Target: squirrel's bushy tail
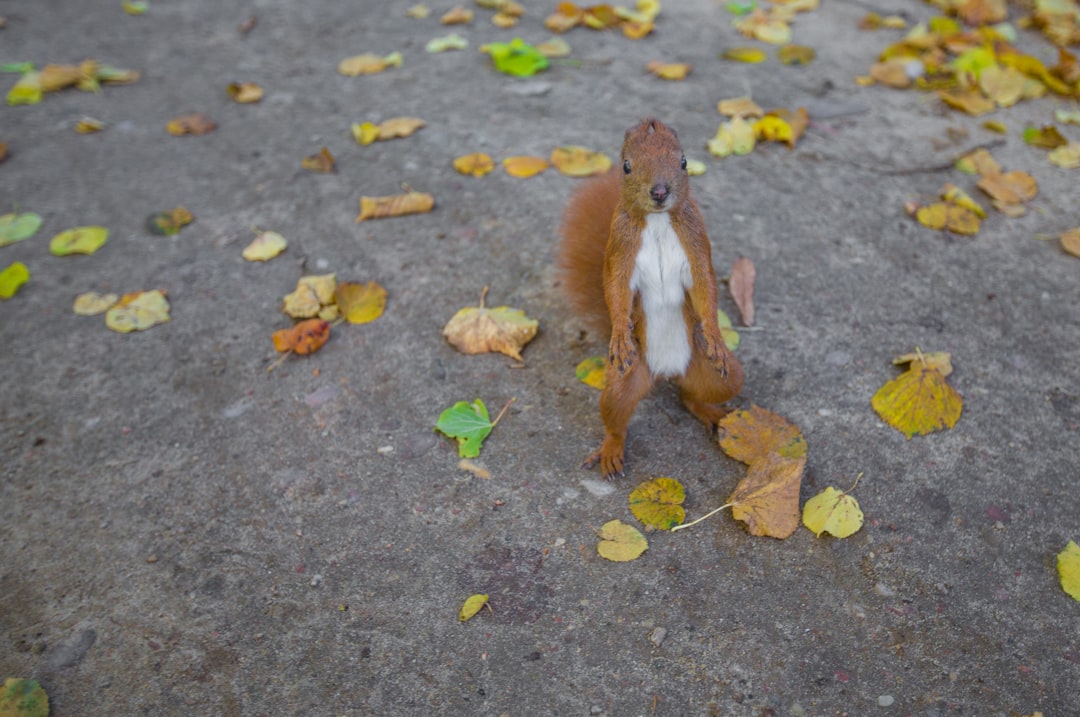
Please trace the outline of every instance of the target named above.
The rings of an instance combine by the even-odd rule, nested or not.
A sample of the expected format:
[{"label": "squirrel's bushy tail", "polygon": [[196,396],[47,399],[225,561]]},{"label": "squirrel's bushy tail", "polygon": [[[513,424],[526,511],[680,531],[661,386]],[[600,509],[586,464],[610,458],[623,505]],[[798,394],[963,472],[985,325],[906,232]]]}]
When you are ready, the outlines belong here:
[{"label": "squirrel's bushy tail", "polygon": [[573,193],[565,209],[560,231],[562,238],[558,251],[557,268],[563,290],[574,310],[594,330],[600,332],[605,339],[610,336],[611,323],[604,293],[603,275],[606,249],[613,217],[619,202],[620,190],[620,178],[617,172],[610,171],[603,175],[588,180]]}]

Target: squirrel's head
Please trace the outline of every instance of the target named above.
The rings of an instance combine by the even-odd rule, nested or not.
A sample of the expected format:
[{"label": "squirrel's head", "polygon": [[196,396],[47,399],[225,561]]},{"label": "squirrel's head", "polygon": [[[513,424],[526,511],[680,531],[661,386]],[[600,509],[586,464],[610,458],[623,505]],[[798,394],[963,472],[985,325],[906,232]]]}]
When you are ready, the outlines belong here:
[{"label": "squirrel's head", "polygon": [[685,201],[689,194],[689,184],[685,156],[675,131],[651,116],[626,131],[621,154],[622,166],[622,199],[643,213],[668,211]]}]

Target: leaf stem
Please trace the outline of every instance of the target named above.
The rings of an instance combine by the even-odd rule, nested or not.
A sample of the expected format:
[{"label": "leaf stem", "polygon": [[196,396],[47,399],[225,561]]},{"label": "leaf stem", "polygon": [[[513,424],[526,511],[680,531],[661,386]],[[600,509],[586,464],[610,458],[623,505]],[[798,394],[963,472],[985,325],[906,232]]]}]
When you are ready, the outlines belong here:
[{"label": "leaf stem", "polygon": [[503,416],[513,402],[516,401],[516,397],[512,397],[503,407],[492,422],[491,425],[492,430],[495,426]]},{"label": "leaf stem", "polygon": [[686,528],[688,528],[699,523],[726,508],[733,507],[736,503],[733,502],[725,504],[715,509],[693,521],[692,522],[672,527],[670,532],[674,532]]},{"label": "leaf stem", "polygon": [[849,494],[853,491],[864,474],[862,471],[857,476],[854,482],[850,488],[846,491],[843,491],[845,495]]},{"label": "leaf stem", "polygon": [[489,286],[485,285],[482,290],[480,301],[480,307],[481,309],[485,308],[486,297],[489,291]]}]

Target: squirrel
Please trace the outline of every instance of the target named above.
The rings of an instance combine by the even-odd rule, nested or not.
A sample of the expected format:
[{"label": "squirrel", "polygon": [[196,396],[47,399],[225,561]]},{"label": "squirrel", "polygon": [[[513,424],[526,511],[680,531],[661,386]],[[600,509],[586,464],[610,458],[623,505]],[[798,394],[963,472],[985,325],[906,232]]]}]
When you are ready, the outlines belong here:
[{"label": "squirrel", "polygon": [[599,449],[586,458],[583,468],[599,465],[606,478],[624,474],[624,450],[628,424],[637,405],[660,377],[674,381],[686,408],[714,434],[727,409],[720,406],[740,393],[744,379],[743,367],[726,346],[717,321],[717,282],[704,221],[690,190],[686,159],[675,131],[651,116],[626,131],[621,153],[621,171],[614,170],[589,180],[571,196],[564,211],[558,255],[558,272],[567,297],[577,313],[610,339],[605,388],[600,396],[600,412],[607,433]]}]

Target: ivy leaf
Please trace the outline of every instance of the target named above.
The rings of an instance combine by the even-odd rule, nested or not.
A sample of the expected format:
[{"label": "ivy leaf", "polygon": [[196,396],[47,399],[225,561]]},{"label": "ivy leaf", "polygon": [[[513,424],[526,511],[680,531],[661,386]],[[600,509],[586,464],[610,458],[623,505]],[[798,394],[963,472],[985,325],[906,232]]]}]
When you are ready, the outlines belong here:
[{"label": "ivy leaf", "polygon": [[649,548],[647,540],[643,534],[635,528],[616,519],[604,524],[598,532],[599,542],[597,546],[597,550],[600,556],[610,561],[623,562],[634,560],[644,553]]},{"label": "ivy leaf", "polygon": [[685,512],[681,505],[685,499],[685,489],[679,481],[666,477],[659,477],[653,480],[640,484],[629,496],[629,507],[634,516],[644,524],[662,530],[667,530],[684,522]]},{"label": "ivy leaf", "polygon": [[460,401],[441,413],[435,427],[439,431],[452,438],[456,438],[459,444],[459,455],[464,458],[473,458],[479,455],[482,443],[490,433],[495,424],[490,421],[486,407],[480,399],[470,402]]},{"label": "ivy leaf", "polygon": [[508,74],[519,77],[528,77],[548,68],[549,64],[548,58],[535,47],[526,43],[521,38],[514,38],[510,43],[489,43],[481,49],[491,57],[496,70]]}]

